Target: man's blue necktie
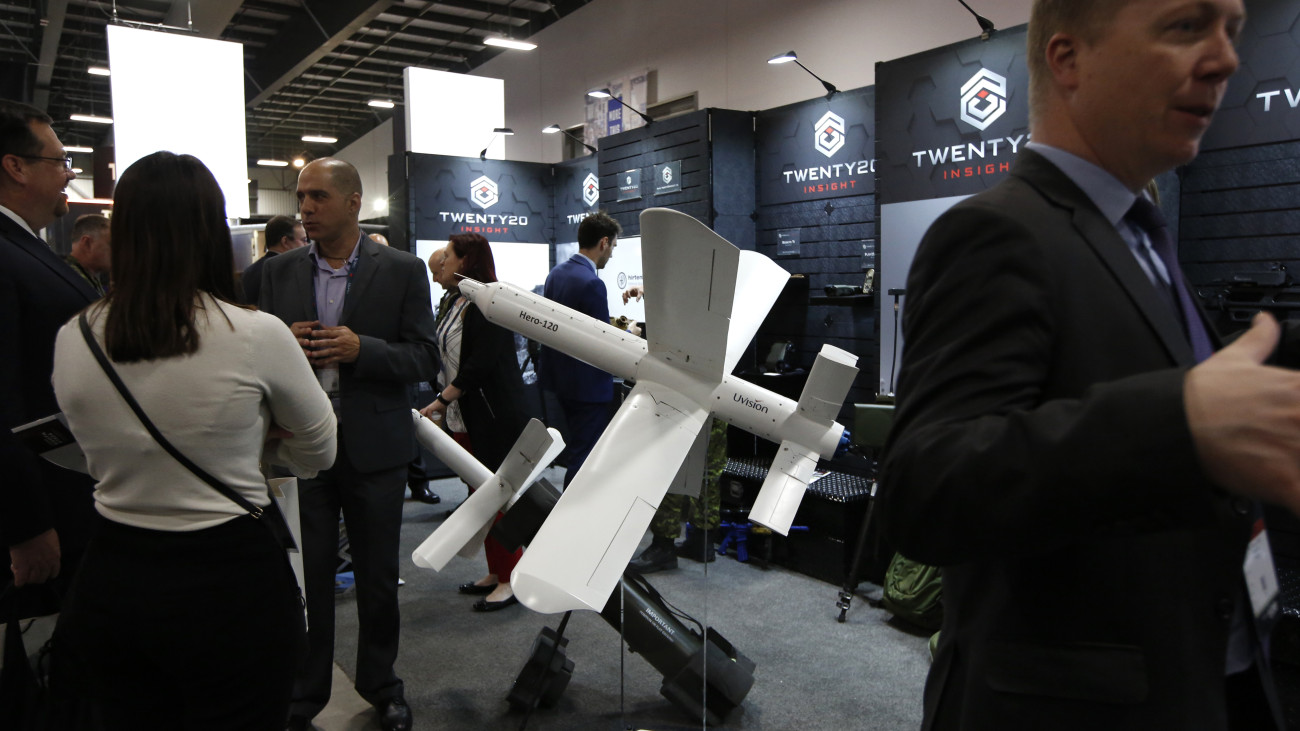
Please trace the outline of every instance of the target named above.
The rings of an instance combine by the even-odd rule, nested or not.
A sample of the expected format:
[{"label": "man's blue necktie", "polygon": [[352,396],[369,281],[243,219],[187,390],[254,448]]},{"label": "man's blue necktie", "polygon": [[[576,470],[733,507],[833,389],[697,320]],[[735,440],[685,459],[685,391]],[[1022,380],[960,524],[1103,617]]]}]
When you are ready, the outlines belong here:
[{"label": "man's blue necktie", "polygon": [[[1124,218],[1143,229],[1149,238],[1152,248],[1163,263],[1172,285],[1174,301],[1186,335],[1198,363],[1209,357],[1213,352],[1213,345],[1207,329],[1194,304],[1179,265],[1176,247],[1169,233],[1166,220],[1159,208],[1143,196],[1139,196]],[[1159,279],[1158,273],[1153,272],[1157,280],[1156,287],[1166,286]]]}]

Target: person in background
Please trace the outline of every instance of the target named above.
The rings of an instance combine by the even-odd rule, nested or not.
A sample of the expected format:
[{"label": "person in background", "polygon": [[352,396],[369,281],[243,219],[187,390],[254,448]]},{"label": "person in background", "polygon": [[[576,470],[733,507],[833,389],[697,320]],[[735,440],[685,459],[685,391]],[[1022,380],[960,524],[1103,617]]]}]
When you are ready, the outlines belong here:
[{"label": "person in background", "polygon": [[[458,293],[456,273],[486,284],[497,281],[493,256],[488,242],[480,234],[452,234],[435,279],[455,295],[444,301],[447,311],[438,322],[438,345],[441,358],[440,391],[436,399],[420,411],[429,419],[441,415],[444,426],[460,444],[492,472],[498,469],[528,421],[523,411],[523,382],[516,358],[513,333],[487,321],[478,308]],[[489,573],[475,582],[459,585],[460,593],[484,596],[472,606],[476,612],[496,611],[518,603],[510,586],[510,577],[523,551],[508,551],[490,534],[484,541]]]},{"label": "person in background", "polygon": [[[538,373],[541,389],[555,393],[570,433],[565,435],[568,442],[563,456],[567,469],[564,481],[565,487],[571,482],[610,420],[614,389],[611,375],[560,352],[543,346],[539,353]],[[557,265],[548,275],[543,290],[544,297],[591,316],[601,322],[609,323],[609,311],[605,285],[596,274],[612,257],[622,227],[615,219],[601,210],[584,217],[578,228],[579,251],[568,260]]]},{"label": "person in background", "polygon": [[[53,377],[55,392],[95,480],[95,507],[103,518],[56,627],[56,652],[83,676],[84,692],[107,729],[190,727],[280,729],[287,721],[296,658],[304,630],[298,587],[285,552],[263,523],[190,471],[156,441],[114,387],[74,318],[58,332]],[[95,340],[145,414],[176,450],[256,506],[271,502],[260,467],[262,457],[307,478],[335,461],[335,417],[290,331],[274,317],[237,306],[232,251],[223,195],[209,170],[195,157],[159,151],[132,164],[117,181],[112,222],[114,289],[84,313]]]},{"label": "person in background", "polygon": [[320,387],[330,396],[338,419],[339,455],[333,466],[314,479],[300,482],[300,491],[310,648],[297,684],[289,726],[305,729],[330,699],[334,656],[334,584],[341,512],[346,526],[355,579],[359,626],[355,688],[376,710],[383,731],[408,731],[413,717],[404,697],[404,683],[395,673],[401,625],[397,593],[401,523],[408,468],[417,451],[408,386],[435,377],[436,345],[428,282],[423,262],[409,253],[378,245],[362,234],[359,224],[362,190],[360,176],[351,163],[327,157],[307,164],[298,175],[297,192],[302,222],[314,244],[280,255],[266,264],[259,305],[289,325],[314,368]]},{"label": "person in background", "polygon": [[260,289],[262,272],[267,262],[277,255],[309,244],[304,227],[292,217],[280,215],[269,220],[265,228],[266,251],[265,255],[245,269],[241,278],[241,284],[244,296],[242,300],[244,304],[257,306]]},{"label": "person in background", "polygon": [[108,274],[111,262],[111,240],[109,218],[99,214],[87,214],[77,218],[72,230],[71,239],[71,250],[65,261],[102,297],[105,292],[103,277]]},{"label": "person in background", "polygon": [[[1264,364],[1279,345],[1279,324],[1263,313],[1235,342],[1222,348],[1193,297],[1160,210],[1142,192],[1152,178],[1192,160],[1238,62],[1235,46],[1246,14],[1241,0],[1034,0],[1027,34],[1031,141],[997,185],[950,208],[926,232],[909,272],[896,414],[881,468],[881,524],[900,554],[943,569],[943,624],[924,696],[925,729],[1132,729],[1281,729],[1266,652],[1269,606],[1265,592],[1253,603],[1246,589],[1272,577],[1263,533],[1256,499],[1300,509],[1300,373]],[[1296,363],[1294,330],[1277,356]]]}]

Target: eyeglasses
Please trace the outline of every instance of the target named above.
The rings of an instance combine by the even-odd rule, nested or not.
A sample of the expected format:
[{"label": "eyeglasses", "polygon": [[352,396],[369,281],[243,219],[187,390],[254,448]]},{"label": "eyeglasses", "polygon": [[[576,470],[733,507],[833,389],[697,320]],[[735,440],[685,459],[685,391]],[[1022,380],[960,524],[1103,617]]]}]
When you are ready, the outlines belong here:
[{"label": "eyeglasses", "polygon": [[62,163],[66,171],[71,171],[73,167],[73,159],[69,156],[60,158],[60,157],[37,156],[27,155],[15,155],[18,157],[28,159],[44,160]]}]

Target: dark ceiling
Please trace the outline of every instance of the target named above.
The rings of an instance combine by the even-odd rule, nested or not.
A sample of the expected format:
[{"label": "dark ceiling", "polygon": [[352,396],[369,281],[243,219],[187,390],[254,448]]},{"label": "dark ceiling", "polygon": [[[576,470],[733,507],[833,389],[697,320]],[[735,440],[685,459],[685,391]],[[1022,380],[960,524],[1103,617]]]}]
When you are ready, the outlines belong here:
[{"label": "dark ceiling", "polygon": [[[400,111],[403,94],[402,68],[412,66],[468,73],[505,50],[482,43],[490,34],[524,40],[592,0],[447,0],[443,2],[409,0],[125,0],[121,3],[79,0],[0,0],[0,96],[28,101],[50,113],[62,141],[69,146],[97,146],[107,137],[102,126],[68,120],[72,113],[111,115],[110,79],[86,73],[89,66],[108,66],[105,25],[115,22],[142,27],[146,24],[191,28],[194,35],[244,44],[247,143],[250,163],[267,156],[282,159],[304,152],[317,158],[337,151]],[[302,135],[320,135],[339,138],[336,144],[304,143]],[[391,99],[400,105],[391,110],[368,107],[369,99]]]}]

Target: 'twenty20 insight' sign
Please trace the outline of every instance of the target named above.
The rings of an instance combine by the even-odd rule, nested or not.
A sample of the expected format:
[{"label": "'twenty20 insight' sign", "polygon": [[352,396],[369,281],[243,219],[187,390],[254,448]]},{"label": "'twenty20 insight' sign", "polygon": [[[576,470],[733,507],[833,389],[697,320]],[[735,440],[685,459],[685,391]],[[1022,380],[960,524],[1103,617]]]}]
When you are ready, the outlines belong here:
[{"label": "'twenty20 insight' sign", "polygon": [[555,164],[553,189],[554,201],[554,233],[556,242],[577,242],[577,227],[585,216],[598,209],[600,200],[600,189],[595,155]]},{"label": "'twenty20 insight' sign", "polygon": [[881,177],[881,204],[972,194],[989,188],[1008,172],[1015,157],[1028,141],[1028,74],[1025,58],[1026,28],[1022,26],[997,32],[988,42],[976,39],[881,64],[877,67],[877,132],[880,142],[876,150]]},{"label": "'twenty20 insight' sign", "polygon": [[874,136],[874,87],[865,87],[834,95],[830,100],[819,98],[757,113],[758,179],[758,204],[767,205],[872,194],[875,186]]},{"label": "'twenty20 insight' sign", "polygon": [[1202,141],[1201,150],[1220,149],[1281,142],[1300,139],[1300,74],[1296,61],[1300,54],[1300,4],[1294,0],[1248,0],[1245,4],[1248,18],[1237,46],[1240,66],[1230,81],[1220,108]]},{"label": "'twenty20 insight' sign", "polygon": [[408,157],[410,194],[412,202],[413,238],[443,240],[455,233],[479,233],[490,241],[533,243],[547,241],[548,207],[551,197],[551,165],[410,153]]}]

